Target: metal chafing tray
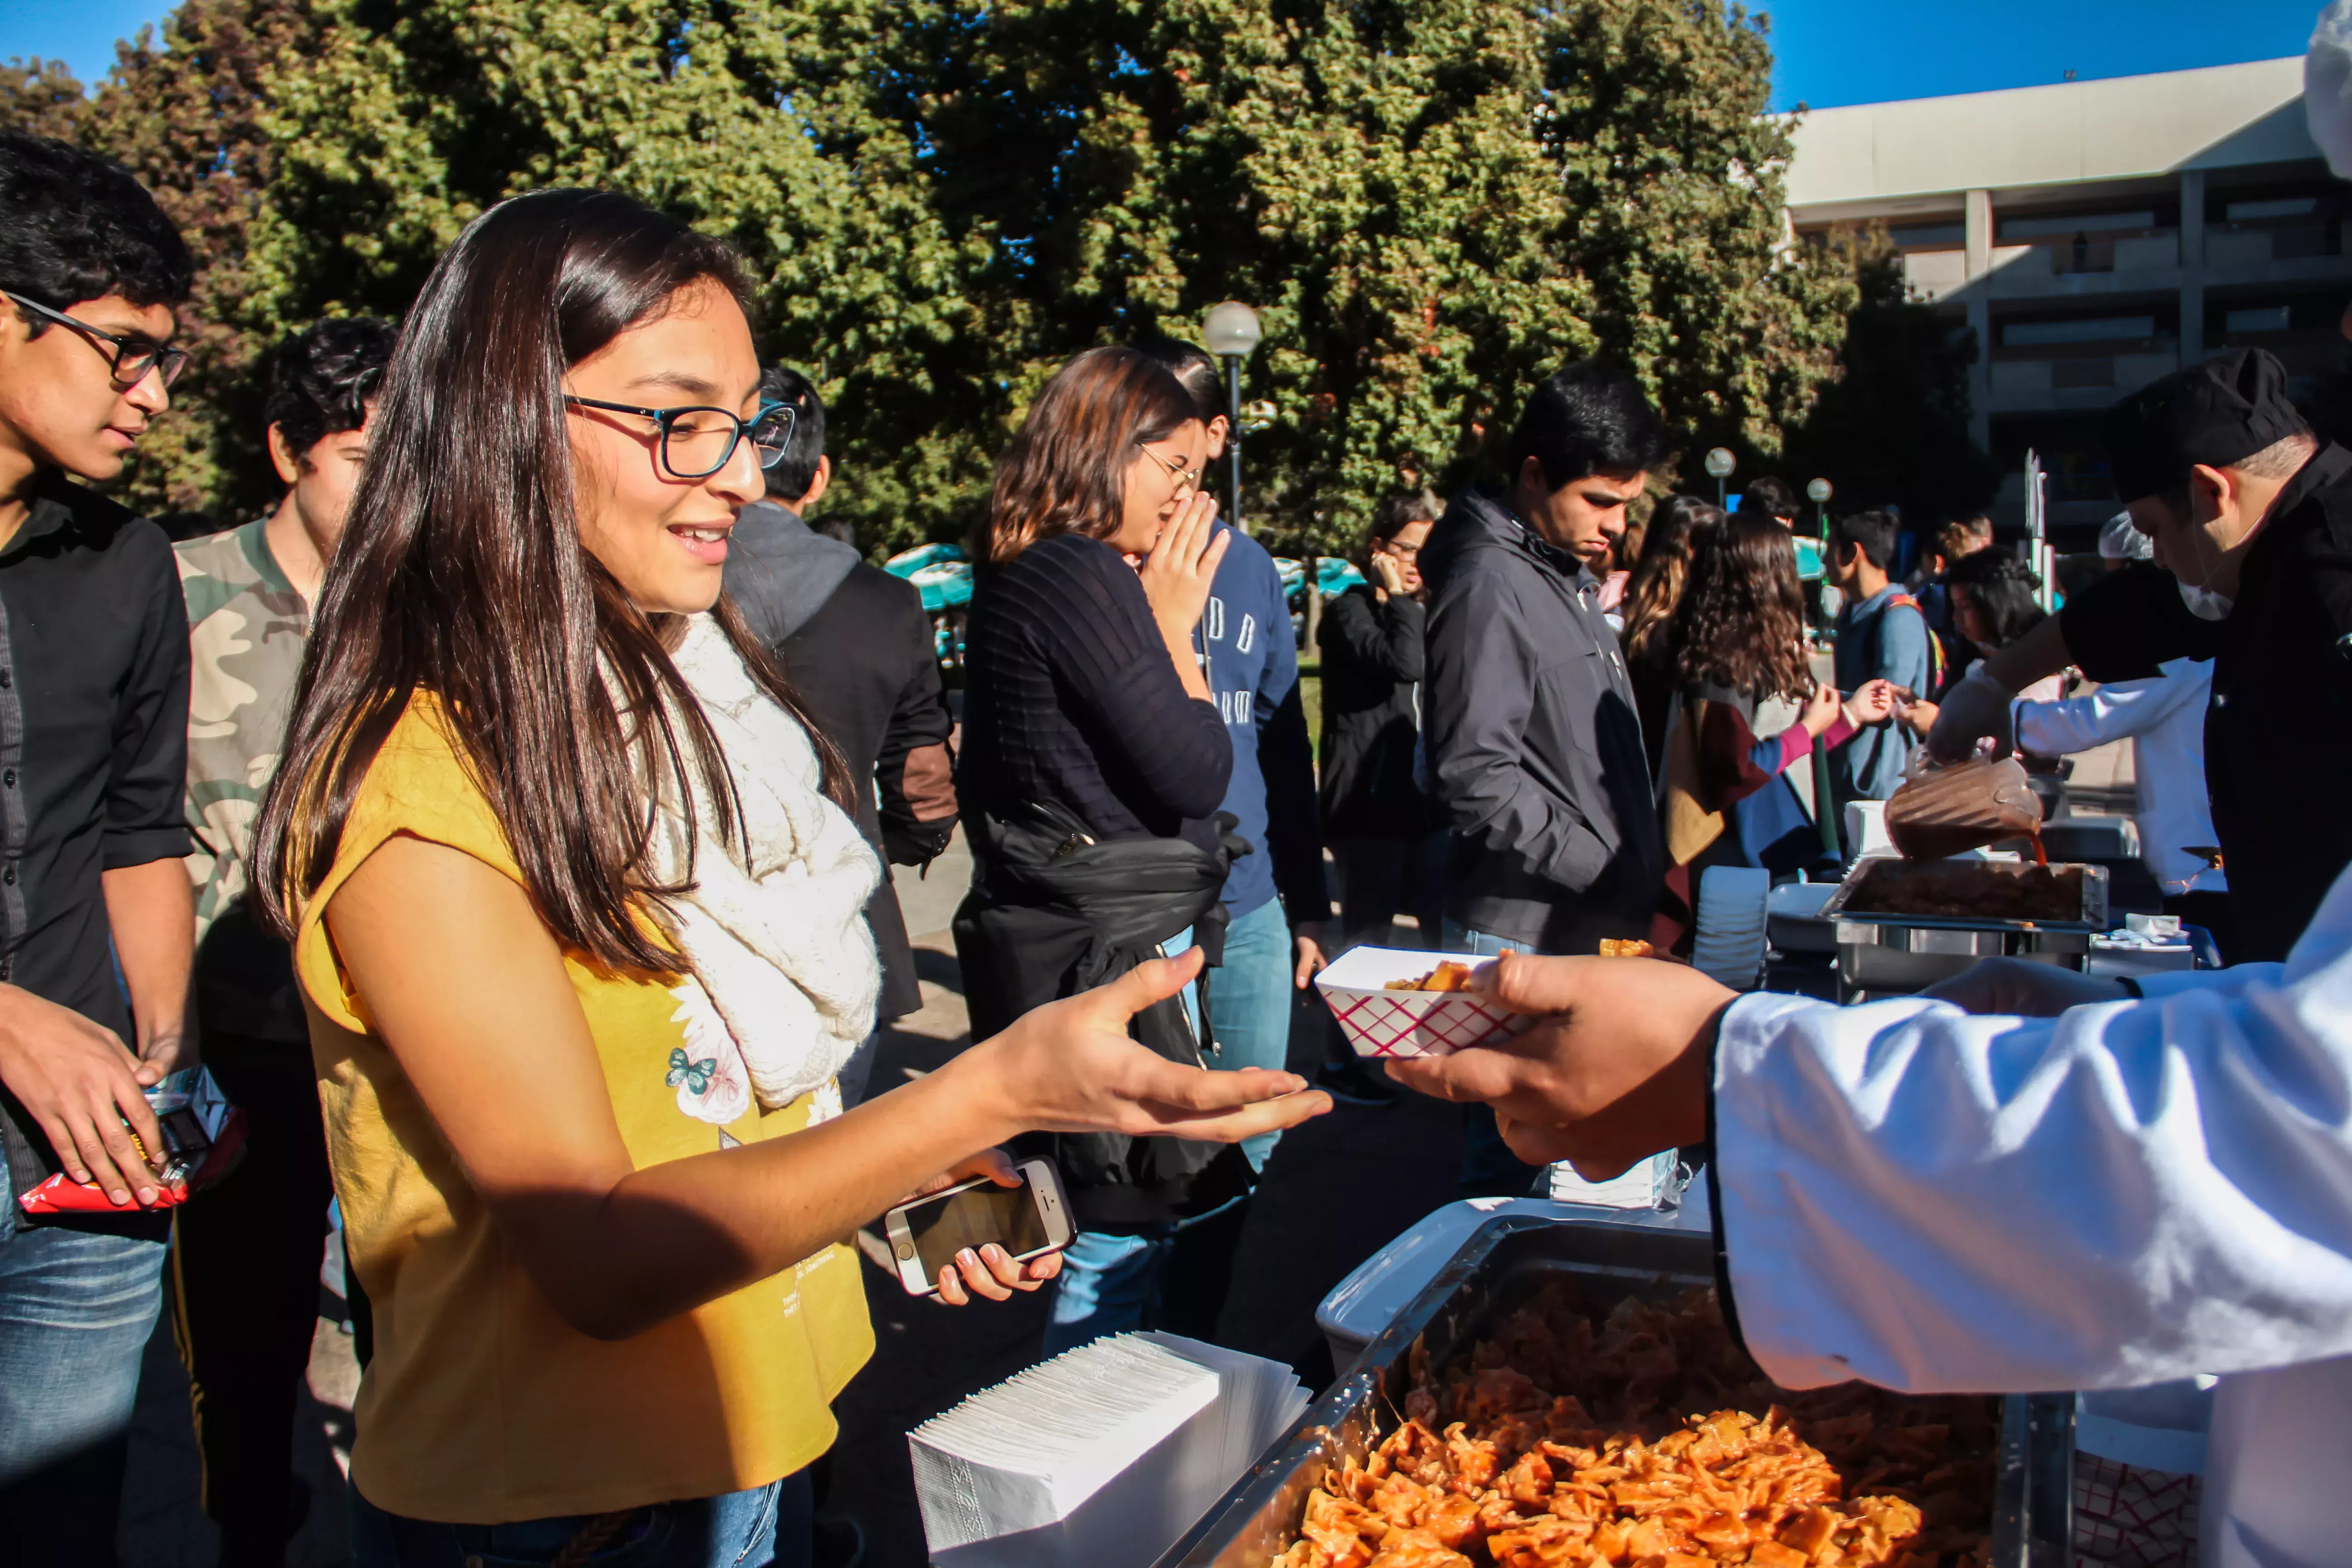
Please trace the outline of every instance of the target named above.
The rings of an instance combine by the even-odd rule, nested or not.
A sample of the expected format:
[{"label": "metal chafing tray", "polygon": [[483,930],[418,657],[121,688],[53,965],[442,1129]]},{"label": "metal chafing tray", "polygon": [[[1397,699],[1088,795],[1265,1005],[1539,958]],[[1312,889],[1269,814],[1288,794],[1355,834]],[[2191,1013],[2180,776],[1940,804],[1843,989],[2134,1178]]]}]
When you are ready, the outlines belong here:
[{"label": "metal chafing tray", "polygon": [[[1841,993],[1849,999],[1861,993],[1882,994],[1915,991],[1962,971],[1983,957],[2012,956],[2078,970],[2085,967],[2093,936],[2110,930],[2108,868],[2095,864],[2053,863],[2051,870],[2078,870],[2084,875],[2080,918],[2069,921],[2043,921],[1846,911],[1862,879],[1882,858],[1859,858],[1820,913],[1832,924],[1838,949]],[[1979,862],[1996,874],[2021,874],[2030,868],[2019,864]]]},{"label": "metal chafing tray", "polygon": [[[1158,1568],[1265,1568],[1295,1542],[1307,1498],[1329,1470],[1352,1458],[1361,1461],[1399,1422],[1415,1349],[1423,1347],[1435,1368],[1466,1352],[1495,1320],[1548,1281],[1565,1276],[1634,1295],[1667,1300],[1693,1285],[1713,1283],[1710,1236],[1601,1222],[1562,1223],[1532,1217],[1504,1217],[1483,1226],[1406,1310],[1192,1531],[1159,1560]],[[2071,1562],[2074,1398],[2062,1394],[2011,1395],[2004,1403],[2003,1434],[1997,1469],[1993,1544],[1994,1568],[2067,1568]]]}]

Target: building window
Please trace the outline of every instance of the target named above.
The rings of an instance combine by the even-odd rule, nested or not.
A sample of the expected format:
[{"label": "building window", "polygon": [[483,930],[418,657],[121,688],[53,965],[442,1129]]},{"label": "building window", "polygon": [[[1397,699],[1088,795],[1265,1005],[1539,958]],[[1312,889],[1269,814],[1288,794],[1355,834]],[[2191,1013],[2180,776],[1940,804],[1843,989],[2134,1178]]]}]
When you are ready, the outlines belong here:
[{"label": "building window", "polygon": [[2146,342],[2157,337],[2158,322],[2152,314],[2067,320],[2020,321],[2003,322],[1999,330],[2003,349],[2043,349],[2087,344],[2126,346]]},{"label": "building window", "polygon": [[1905,251],[1953,249],[1965,247],[1966,229],[1963,221],[1892,226],[1888,231],[1890,239],[1896,247]]},{"label": "building window", "polygon": [[2226,310],[2223,330],[2231,336],[2252,333],[2281,332],[2290,329],[2291,308],[2286,303]]}]

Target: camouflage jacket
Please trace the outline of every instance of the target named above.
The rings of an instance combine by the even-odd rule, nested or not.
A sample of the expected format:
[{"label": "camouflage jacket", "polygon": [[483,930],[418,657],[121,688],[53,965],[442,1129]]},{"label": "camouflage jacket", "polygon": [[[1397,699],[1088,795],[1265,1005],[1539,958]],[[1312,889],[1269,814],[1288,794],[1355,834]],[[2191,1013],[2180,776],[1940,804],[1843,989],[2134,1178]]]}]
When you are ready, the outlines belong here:
[{"label": "camouflage jacket", "polygon": [[266,517],[227,531],[187,541],[174,546],[193,640],[185,817],[197,847],[186,862],[195,887],[198,943],[195,984],[199,1017],[207,1035],[223,1034],[294,1044],[307,1042],[307,1027],[287,948],[255,921],[246,903],[254,819],[277,763],[310,627],[310,609],[277,564],[265,537]]}]

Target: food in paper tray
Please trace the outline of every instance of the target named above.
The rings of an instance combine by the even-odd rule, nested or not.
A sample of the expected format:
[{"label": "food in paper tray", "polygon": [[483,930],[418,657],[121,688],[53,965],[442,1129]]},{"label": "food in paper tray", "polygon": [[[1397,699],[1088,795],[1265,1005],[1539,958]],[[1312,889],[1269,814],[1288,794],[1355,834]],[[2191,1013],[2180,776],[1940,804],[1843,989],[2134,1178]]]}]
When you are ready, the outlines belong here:
[{"label": "food in paper tray", "polygon": [[1474,971],[1472,965],[1451,960],[1441,963],[1423,975],[1390,981],[1383,985],[1385,990],[1429,993],[1450,993],[1468,990]]},{"label": "food in paper tray", "polygon": [[1856,1383],[1798,1394],[1777,1389],[1729,1338],[1710,1289],[1691,1289],[1670,1307],[1627,1299],[1601,1318],[1585,1313],[1567,1286],[1554,1285],[1509,1317],[1459,1365],[1434,1378],[1418,1349],[1403,1421],[1364,1466],[1350,1459],[1308,1498],[1299,1541],[1276,1560],[1276,1568],[1591,1568],[1597,1564],[1682,1568],[1740,1562],[1762,1568],[1979,1568],[1988,1562],[1999,1401],[1981,1397],[1905,1397]]},{"label": "food in paper tray", "polygon": [[1912,862],[1881,858],[1871,863],[1844,905],[1847,914],[1883,914],[2000,921],[2078,921],[2084,918],[2084,873],[2081,867],[2023,867],[1993,862]]},{"label": "food in paper tray", "polygon": [[1369,1058],[1406,1058],[1436,1055],[1498,1043],[1532,1026],[1534,1018],[1510,1012],[1492,996],[1472,987],[1470,981],[1490,956],[1363,947],[1350,949],[1316,977],[1315,984],[1358,1055]]}]

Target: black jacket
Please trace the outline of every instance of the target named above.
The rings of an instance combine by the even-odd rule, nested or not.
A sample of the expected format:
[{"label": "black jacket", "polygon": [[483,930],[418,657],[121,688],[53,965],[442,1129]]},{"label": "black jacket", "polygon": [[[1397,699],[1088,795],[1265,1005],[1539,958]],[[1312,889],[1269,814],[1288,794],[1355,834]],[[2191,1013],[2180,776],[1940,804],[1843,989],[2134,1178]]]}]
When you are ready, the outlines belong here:
[{"label": "black jacket", "polygon": [[[959,816],[948,748],[953,722],[945,702],[930,625],[916,586],[862,562],[852,562],[820,602],[788,610],[796,574],[836,572],[838,546],[782,509],[745,508],[737,531],[756,521],[763,527],[757,553],[730,557],[727,584],[757,635],[771,647],[813,719],[845,757],[856,793],[855,814],[861,830],[888,863],[926,866],[946,847]],[[908,931],[887,873],[866,910],[882,963],[881,1022],[902,1017],[922,1006]],[[754,519],[761,511],[781,512],[781,518]]]},{"label": "black jacket", "polygon": [[2236,962],[2284,960],[2352,853],[2352,452],[2332,445],[2325,447],[2284,488],[2245,559],[2237,600],[2224,621],[2204,622],[2187,611],[2172,574],[2149,566],[2110,574],[2071,598],[2060,614],[2069,656],[2090,678],[2102,683],[2156,675],[2160,662],[2179,657],[2215,661],[2204,748],[2208,789],[2239,935]]},{"label": "black jacket", "polygon": [[[1213,965],[1221,960],[1226,915],[1219,898],[1234,855],[1247,849],[1229,834],[1213,853],[1182,837],[1097,840],[1090,826],[1064,805],[1040,802],[1006,812],[975,811],[966,826],[976,874],[953,926],[975,1040],[996,1035],[1038,1006],[1108,983],[1150,958],[1189,927]],[[1066,1133],[1043,1141],[1060,1163],[1078,1220],[1087,1229],[1111,1229],[1153,1224],[1220,1202],[1246,1185],[1246,1163],[1219,1159],[1222,1146],[1171,1138]],[[1203,1048],[1179,999],[1168,998],[1135,1016],[1129,1034],[1162,1057],[1192,1066],[1204,1065]],[[1200,982],[1199,1017],[1210,1017],[1207,970]],[[1233,817],[1220,814],[1219,827],[1231,827]]]},{"label": "black jacket", "polygon": [[1600,584],[1580,563],[1540,540],[1490,494],[1475,489],[1454,500],[1422,552],[1422,569],[1433,584],[1423,707],[1425,742],[1438,795],[1454,831],[1447,914],[1466,926],[1549,952],[1591,952],[1601,938],[1643,936],[1664,873],[1664,850],[1635,700],[1615,635],[1596,603]]},{"label": "black jacket", "polygon": [[1424,678],[1425,607],[1418,600],[1398,594],[1381,601],[1369,584],[1352,587],[1325,605],[1319,630],[1322,662],[1320,799],[1326,837],[1415,839],[1440,825],[1432,805],[1414,777],[1414,757],[1420,729],[1416,687]]}]

